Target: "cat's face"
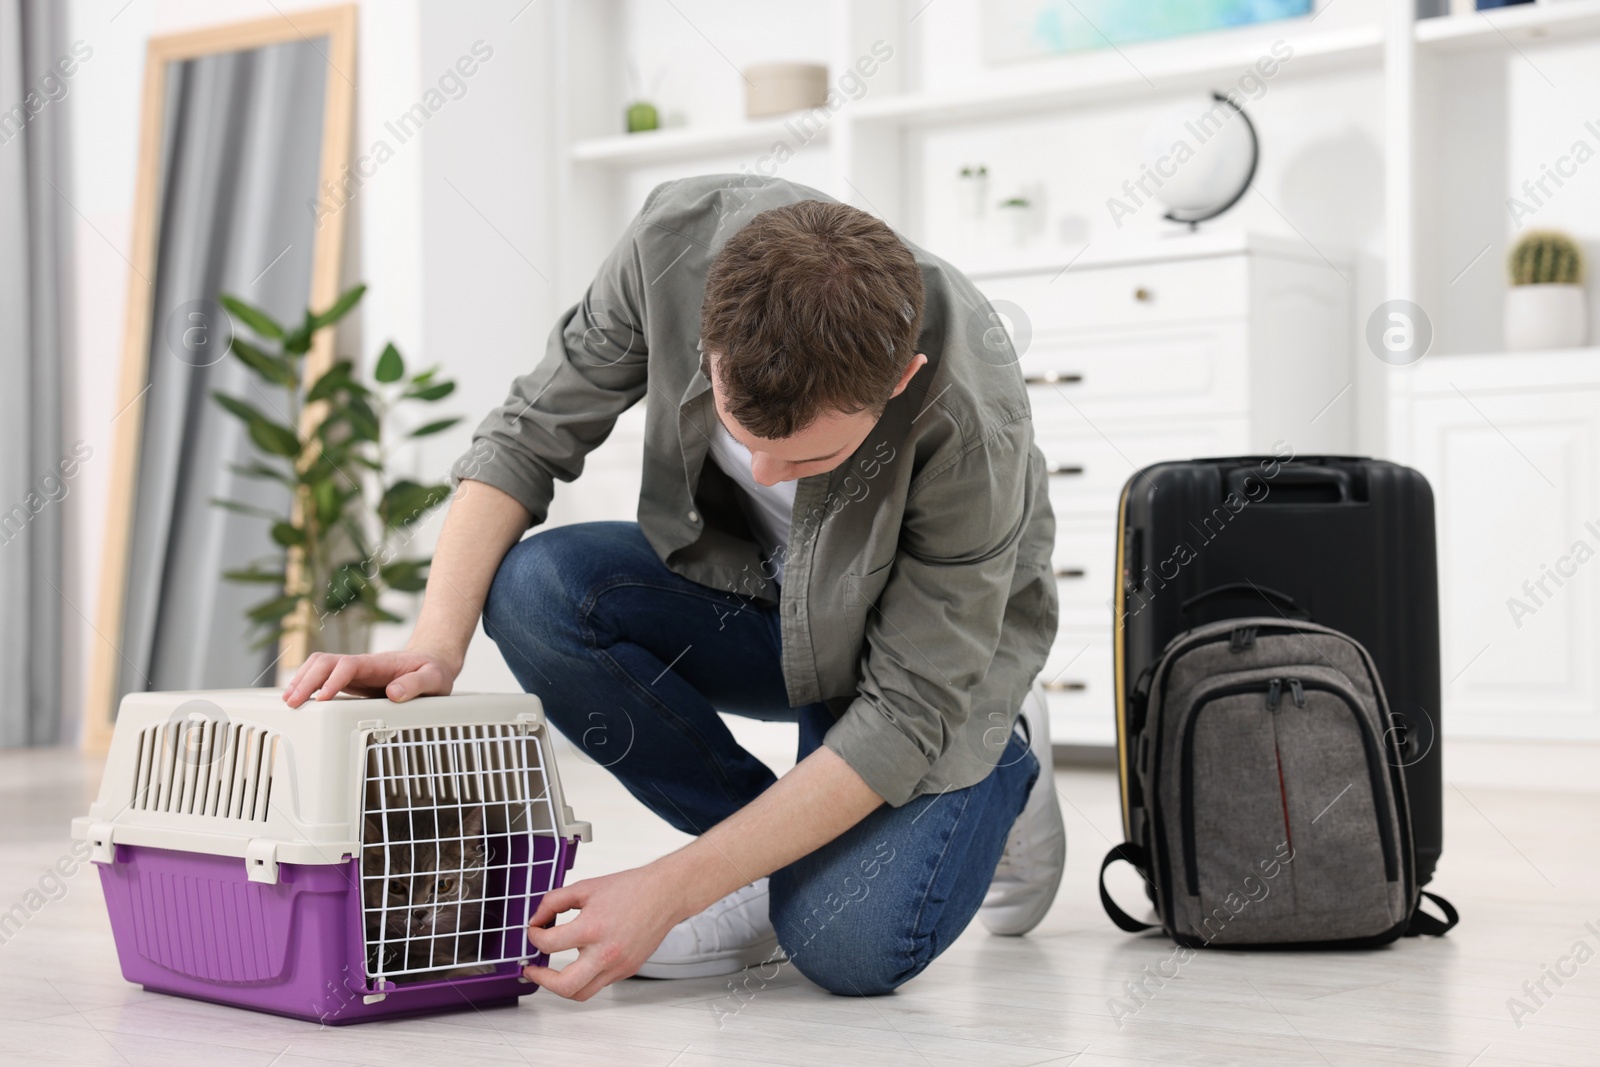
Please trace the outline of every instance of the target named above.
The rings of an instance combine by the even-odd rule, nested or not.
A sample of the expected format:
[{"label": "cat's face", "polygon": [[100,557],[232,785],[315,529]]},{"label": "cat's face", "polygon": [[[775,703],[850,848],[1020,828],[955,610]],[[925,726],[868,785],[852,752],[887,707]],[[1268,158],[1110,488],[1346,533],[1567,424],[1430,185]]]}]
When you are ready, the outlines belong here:
[{"label": "cat's face", "polygon": [[401,970],[475,962],[479,956],[485,892],[487,853],[483,832],[483,808],[474,806],[458,813],[455,809],[389,811],[385,818],[368,814],[364,825],[363,880],[367,941],[371,948],[369,964],[376,965],[376,946],[380,938],[393,943],[385,946],[384,970]]}]

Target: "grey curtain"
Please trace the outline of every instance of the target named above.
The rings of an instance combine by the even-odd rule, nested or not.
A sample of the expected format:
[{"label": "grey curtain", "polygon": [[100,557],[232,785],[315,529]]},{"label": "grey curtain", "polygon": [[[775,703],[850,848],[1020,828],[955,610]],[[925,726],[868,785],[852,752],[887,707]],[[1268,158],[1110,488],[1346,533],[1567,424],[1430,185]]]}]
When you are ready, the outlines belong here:
[{"label": "grey curtain", "polygon": [[324,38],[202,58],[175,65],[168,75],[149,371],[123,630],[120,692],[269,685],[276,648],[253,650],[244,609],[276,591],[267,586],[224,582],[219,575],[259,557],[281,556],[260,518],[217,509],[210,501],[216,497],[248,502],[288,518],[289,492],[278,484],[241,478],[229,468],[257,456],[241,425],[214,403],[214,389],[245,398],[267,414],[288,420],[280,389],[262,386],[235,357],[221,357],[224,323],[213,302],[220,293],[235,294],[285,322],[298,322],[308,300],[315,224],[309,205],[317,196],[326,70]]},{"label": "grey curtain", "polygon": [[77,472],[63,435],[62,370],[69,309],[62,298],[68,290],[69,208],[53,188],[70,189],[66,174],[65,86],[51,68],[65,53],[62,6],[36,0],[0,0],[0,746],[49,744],[61,740],[62,622],[62,508],[73,487],[61,464]]}]

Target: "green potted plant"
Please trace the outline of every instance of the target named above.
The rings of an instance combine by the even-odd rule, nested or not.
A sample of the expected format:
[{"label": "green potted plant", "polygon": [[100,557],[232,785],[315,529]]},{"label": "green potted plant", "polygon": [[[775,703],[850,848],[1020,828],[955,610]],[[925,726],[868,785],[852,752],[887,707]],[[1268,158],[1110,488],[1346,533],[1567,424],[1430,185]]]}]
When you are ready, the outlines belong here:
[{"label": "green potted plant", "polygon": [[649,93],[645,92],[637,65],[631,59],[627,63],[628,78],[633,97],[625,108],[625,131],[630,134],[653,131],[660,127],[660,117],[657,107],[647,98],[655,95],[655,90],[659,87],[660,77],[658,73]]},{"label": "green potted plant", "polygon": [[1507,263],[1511,285],[1506,297],[1504,323],[1506,348],[1520,351],[1580,347],[1587,342],[1587,315],[1583,283],[1584,259],[1580,246],[1567,234],[1553,230],[1530,230],[1515,243]]},{"label": "green potted plant", "polygon": [[[222,574],[226,580],[272,587],[269,595],[246,612],[259,637],[258,648],[278,641],[285,633],[304,630],[309,651],[365,652],[374,621],[403,621],[379,604],[384,592],[414,593],[424,589],[429,558],[401,556],[420,520],[450,495],[448,484],[427,485],[389,475],[390,415],[402,405],[435,403],[454,392],[455,382],[440,378],[436,367],[408,375],[402,356],[392,343],[386,345],[373,366],[371,386],[360,381],[352,359],[340,359],[308,381],[304,359],[317,332],[332,326],[359,303],[366,286],[357,284],[323,312],[307,311],[300,325],[289,328],[236,297],[222,295],[221,302],[254,340],[236,333],[229,351],[255,374],[264,393],[278,395],[265,411],[243,398],[213,391],[214,402],[243,422],[259,457],[231,468],[243,477],[276,481],[291,491],[292,511],[286,515],[230,500],[213,500],[214,505],[262,517],[283,553]],[[458,416],[424,422],[404,434],[405,441],[428,436],[455,426]]]}]

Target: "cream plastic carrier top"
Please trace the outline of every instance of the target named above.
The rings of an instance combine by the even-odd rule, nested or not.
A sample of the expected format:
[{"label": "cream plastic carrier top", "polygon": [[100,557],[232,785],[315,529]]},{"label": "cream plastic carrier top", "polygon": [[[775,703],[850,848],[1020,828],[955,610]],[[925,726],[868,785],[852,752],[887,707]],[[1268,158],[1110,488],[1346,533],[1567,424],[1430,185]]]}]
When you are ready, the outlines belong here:
[{"label": "cream plastic carrier top", "polygon": [[477,803],[527,811],[534,831],[589,841],[591,824],[577,820],[565,803],[540,702],[526,694],[459,694],[400,703],[343,696],[290,709],[276,688],[129,694],[121,703],[99,795],[87,816],[73,820],[73,837],[90,841],[93,862],[114,863],[116,845],[146,846],[243,858],[252,881],[276,883],[279,863],[338,864],[360,855],[364,814],[384,807],[383,793],[397,787],[427,793],[408,802]]}]

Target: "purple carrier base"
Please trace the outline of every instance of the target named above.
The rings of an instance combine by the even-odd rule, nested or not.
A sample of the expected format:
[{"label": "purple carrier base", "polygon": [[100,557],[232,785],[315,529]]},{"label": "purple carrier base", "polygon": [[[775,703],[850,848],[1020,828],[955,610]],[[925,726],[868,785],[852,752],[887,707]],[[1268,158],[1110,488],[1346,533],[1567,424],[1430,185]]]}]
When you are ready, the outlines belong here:
[{"label": "purple carrier base", "polygon": [[[116,862],[99,868],[124,978],[149,990],[333,1025],[419,1014],[509,1004],[539,988],[522,979],[517,962],[502,963],[491,974],[372,987],[366,973],[359,861],[322,865],[280,863],[277,885],[248,881],[244,859],[140,846],[115,845]],[[574,860],[577,841],[551,836],[535,836],[533,864],[554,861],[553,887],[561,885]],[[539,965],[547,961],[515,930],[507,931],[500,955],[517,955]],[[525,863],[526,837],[511,837],[513,863]]]}]

